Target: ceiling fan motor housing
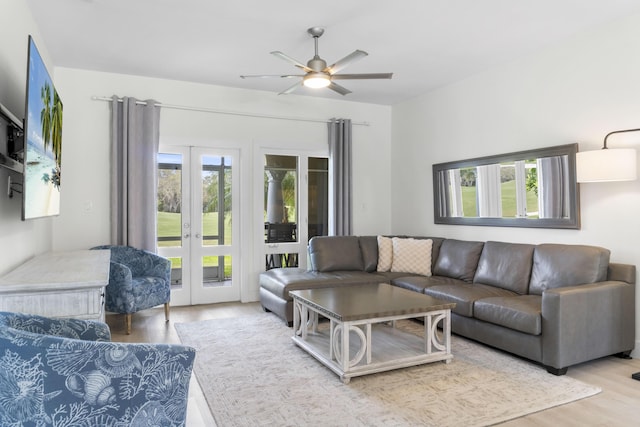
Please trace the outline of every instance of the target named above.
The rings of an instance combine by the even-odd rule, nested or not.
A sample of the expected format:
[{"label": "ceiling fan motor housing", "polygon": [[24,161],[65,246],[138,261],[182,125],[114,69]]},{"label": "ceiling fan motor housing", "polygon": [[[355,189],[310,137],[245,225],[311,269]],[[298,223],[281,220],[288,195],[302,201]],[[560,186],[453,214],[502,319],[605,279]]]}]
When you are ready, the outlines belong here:
[{"label": "ceiling fan motor housing", "polygon": [[327,66],[326,61],[316,56],[307,62],[307,67],[314,71],[318,72],[322,72]]}]

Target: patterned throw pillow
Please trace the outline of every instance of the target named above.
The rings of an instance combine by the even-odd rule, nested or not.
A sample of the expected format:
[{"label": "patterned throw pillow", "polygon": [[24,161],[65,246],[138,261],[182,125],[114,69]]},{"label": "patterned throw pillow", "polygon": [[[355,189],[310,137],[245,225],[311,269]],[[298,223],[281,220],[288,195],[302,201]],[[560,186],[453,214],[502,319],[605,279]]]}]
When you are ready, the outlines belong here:
[{"label": "patterned throw pillow", "polygon": [[397,238],[395,236],[392,240],[393,251],[391,271],[396,272],[412,273],[427,276],[431,276],[431,262],[433,241],[429,239]]},{"label": "patterned throw pillow", "polygon": [[381,236],[377,236],[378,248],[378,256],[377,271],[381,272],[385,272],[390,271],[392,263],[393,249],[392,243],[392,239],[388,237]]}]

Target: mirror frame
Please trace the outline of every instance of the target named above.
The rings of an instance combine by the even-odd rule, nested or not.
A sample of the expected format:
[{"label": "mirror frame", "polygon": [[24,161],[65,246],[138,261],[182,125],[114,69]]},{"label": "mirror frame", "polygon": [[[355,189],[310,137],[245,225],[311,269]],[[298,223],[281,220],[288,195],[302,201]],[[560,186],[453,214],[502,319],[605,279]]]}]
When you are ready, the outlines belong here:
[{"label": "mirror frame", "polygon": [[[463,160],[436,164],[432,166],[433,173],[434,207],[434,224],[482,226],[541,228],[580,229],[579,194],[579,186],[576,180],[576,154],[578,150],[578,143],[569,144],[530,150]],[[514,218],[464,217],[448,217],[440,215],[438,201],[441,200],[440,187],[437,179],[440,172],[451,169],[455,169],[535,158],[559,156],[568,155],[569,199],[569,218],[544,218],[540,219]]]}]

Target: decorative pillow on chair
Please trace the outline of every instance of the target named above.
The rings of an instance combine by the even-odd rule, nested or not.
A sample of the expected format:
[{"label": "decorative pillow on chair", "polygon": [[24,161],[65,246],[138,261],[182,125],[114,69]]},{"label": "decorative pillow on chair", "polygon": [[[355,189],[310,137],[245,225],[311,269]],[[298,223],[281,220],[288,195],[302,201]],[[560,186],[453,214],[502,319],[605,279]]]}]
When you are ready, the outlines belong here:
[{"label": "decorative pillow on chair", "polygon": [[381,272],[385,272],[390,271],[392,263],[393,253],[392,239],[388,237],[381,236],[377,236],[378,248],[378,256],[377,271]]},{"label": "decorative pillow on chair", "polygon": [[393,252],[391,270],[393,272],[399,272],[419,274],[425,276],[431,276],[431,261],[433,240],[429,239],[397,238],[396,236],[392,240]]}]

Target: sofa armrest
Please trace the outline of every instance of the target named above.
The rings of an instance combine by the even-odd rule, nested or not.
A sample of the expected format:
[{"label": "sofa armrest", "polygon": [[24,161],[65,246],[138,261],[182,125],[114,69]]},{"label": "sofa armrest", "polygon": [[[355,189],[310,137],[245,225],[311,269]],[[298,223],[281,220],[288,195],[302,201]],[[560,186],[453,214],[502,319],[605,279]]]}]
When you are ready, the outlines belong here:
[{"label": "sofa armrest", "polygon": [[54,318],[46,317],[30,314],[7,312],[0,312],[0,327],[7,327],[20,331],[60,337],[77,339],[87,341],[111,341],[110,329],[106,323],[96,321],[71,318]]},{"label": "sofa armrest", "polygon": [[583,285],[546,290],[542,296],[542,332],[543,348],[542,363],[547,366],[560,369],[589,360],[631,350],[635,347],[635,285],[620,281],[605,281]]},{"label": "sofa armrest", "polygon": [[111,260],[110,265],[109,286],[112,286],[112,289],[116,290],[117,288],[118,293],[133,293],[132,278],[132,274],[131,270],[128,266]]}]

